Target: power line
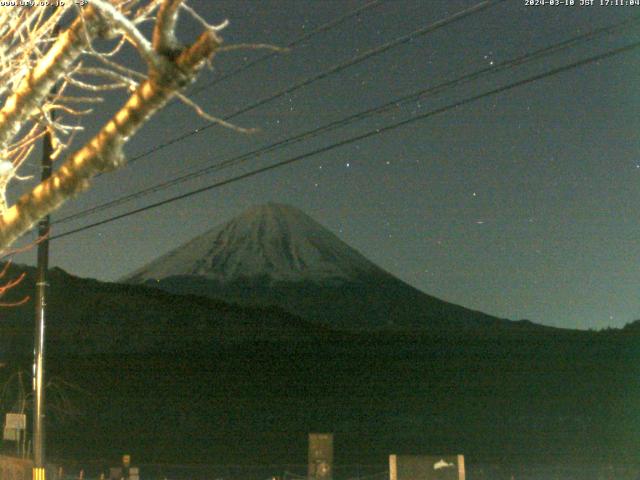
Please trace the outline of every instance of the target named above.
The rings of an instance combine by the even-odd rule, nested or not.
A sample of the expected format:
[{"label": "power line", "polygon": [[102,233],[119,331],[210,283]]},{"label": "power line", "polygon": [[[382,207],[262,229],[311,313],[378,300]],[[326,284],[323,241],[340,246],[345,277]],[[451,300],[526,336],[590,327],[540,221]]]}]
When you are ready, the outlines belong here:
[{"label": "power line", "polygon": [[[384,0],[374,0],[348,12],[341,16],[315,28],[285,45],[284,48],[290,49],[315,36],[330,30],[338,26],[353,17],[357,16],[366,11],[382,4]],[[211,81],[201,86],[194,88],[187,94],[191,96],[197,95],[203,91],[212,87],[223,81],[247,70],[280,54],[280,52],[272,51],[227,73],[217,77]],[[179,104],[179,100],[173,100],[167,107]]]},{"label": "power line", "polygon": [[[290,49],[311,38],[319,34],[327,31],[339,25],[347,20],[381,4],[383,0],[374,0],[360,7],[348,12],[336,19],[330,21],[312,30],[285,45],[285,48]],[[279,52],[270,52],[227,73],[214,79],[208,83],[192,90],[191,95],[196,95],[204,90],[212,87],[223,81],[244,71],[256,65],[277,56]]]},{"label": "power line", "polygon": [[468,104],[486,97],[491,96],[537,81],[580,67],[596,62],[639,48],[640,42],[636,42],[631,44],[560,67],[548,71],[468,98],[428,112],[376,129],[288,159],[268,166],[253,170],[219,182],[139,208],[75,229],[51,237],[52,240],[71,235],[133,215],[146,211],[220,187],[246,179],[268,171],[292,164],[346,145],[394,130],[403,126],[411,124]]},{"label": "power line", "polygon": [[[293,84],[271,95],[240,109],[229,115],[223,117],[223,121],[229,121],[240,115],[260,107],[278,98],[282,97],[329,76],[335,74],[375,56],[379,55],[393,48],[408,42],[446,26],[492,7],[507,0],[484,0],[474,5],[412,32],[373,48],[349,60],[335,65],[324,71]],[[149,155],[208,129],[218,125],[217,123],[211,123],[174,138],[130,159],[128,163],[131,164]]]},{"label": "power line", "polygon": [[434,86],[414,92],[392,100],[380,106],[371,108],[282,140],[272,144],[175,178],[79,212],[64,217],[54,222],[54,224],[64,223],[79,218],[125,203],[205,175],[240,163],[267,153],[317,136],[322,133],[336,129],[384,112],[410,101],[420,100],[441,92],[447,89],[459,86],[488,75],[493,75],[502,71],[534,61],[567,49],[583,42],[589,41],[601,35],[611,33],[634,24],[640,21],[640,15],[609,26],[600,28],[552,45],[474,72],[452,80],[446,81]]},{"label": "power line", "polygon": [[[319,80],[339,72],[356,64],[360,63],[373,56],[381,54],[392,48],[448,25],[503,2],[507,0],[485,0],[440,20],[367,51],[360,55],[332,67],[320,73],[292,85],[272,95],[239,110],[223,118],[223,120],[228,121],[242,114],[259,107],[275,99],[295,91]],[[151,154],[161,150],[217,125],[216,123],[210,123],[202,127],[193,130],[154,147],[141,154],[133,157],[128,161],[129,165]],[[57,222],[66,221],[68,217]]]}]

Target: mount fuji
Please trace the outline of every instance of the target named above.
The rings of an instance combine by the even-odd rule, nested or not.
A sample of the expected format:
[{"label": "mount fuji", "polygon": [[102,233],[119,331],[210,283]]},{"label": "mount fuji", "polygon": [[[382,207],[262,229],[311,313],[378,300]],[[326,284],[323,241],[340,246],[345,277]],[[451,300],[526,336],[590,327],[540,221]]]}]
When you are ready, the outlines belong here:
[{"label": "mount fuji", "polygon": [[297,208],[280,204],[270,203],[251,208],[236,218],[211,230],[170,252],[130,275],[126,280],[133,282],[164,279],[175,276],[193,276],[218,282],[222,284],[251,283],[271,286],[284,283],[312,282],[320,285],[331,284],[335,285],[364,279],[373,276],[386,275],[383,271]]},{"label": "mount fuji", "polygon": [[121,282],[150,285],[177,294],[194,294],[246,305],[277,305],[308,320],[345,330],[397,329],[404,330],[464,330],[488,327],[522,327],[530,323],[503,320],[432,297],[403,282],[373,263],[303,212],[288,205],[270,203],[251,208],[235,218],[197,237],[127,276]]}]

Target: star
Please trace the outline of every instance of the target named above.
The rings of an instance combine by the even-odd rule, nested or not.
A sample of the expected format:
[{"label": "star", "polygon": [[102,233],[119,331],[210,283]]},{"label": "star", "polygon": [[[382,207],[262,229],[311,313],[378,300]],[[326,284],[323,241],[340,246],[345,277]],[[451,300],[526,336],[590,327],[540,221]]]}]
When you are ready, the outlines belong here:
[{"label": "star", "polygon": [[493,54],[494,53],[490,51],[489,53],[484,55],[483,58],[483,59],[488,61],[488,63],[490,66],[494,66],[495,64],[495,62],[493,58],[492,59]]}]

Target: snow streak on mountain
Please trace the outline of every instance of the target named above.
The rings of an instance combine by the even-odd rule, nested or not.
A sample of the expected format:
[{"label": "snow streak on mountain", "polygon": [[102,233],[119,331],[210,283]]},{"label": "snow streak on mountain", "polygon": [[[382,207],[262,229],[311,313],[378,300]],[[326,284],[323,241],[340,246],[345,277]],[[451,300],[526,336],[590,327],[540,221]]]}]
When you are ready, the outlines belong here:
[{"label": "snow streak on mountain", "polygon": [[126,278],[127,282],[144,282],[150,280],[160,280],[173,276],[196,276],[223,283],[252,280],[268,284],[283,282],[341,283],[382,275],[386,273],[301,211],[291,206],[271,203],[251,208],[239,216],[199,236],[147,265]]},{"label": "snow streak on mountain", "polygon": [[458,332],[473,328],[511,327],[514,323],[455,305],[421,292],[372,263],[325,228],[297,209],[286,205],[270,203],[249,209],[237,217],[207,232],[152,262],[124,279],[126,283],[140,283],[177,294],[202,296],[246,306],[276,306],[309,321],[342,330],[387,329],[446,331]]}]

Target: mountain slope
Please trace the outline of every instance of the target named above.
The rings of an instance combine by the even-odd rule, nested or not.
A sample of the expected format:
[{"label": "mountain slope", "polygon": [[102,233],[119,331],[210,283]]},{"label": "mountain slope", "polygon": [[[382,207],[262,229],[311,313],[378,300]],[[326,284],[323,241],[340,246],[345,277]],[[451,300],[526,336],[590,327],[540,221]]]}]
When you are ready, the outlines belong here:
[{"label": "mountain slope", "polygon": [[[206,298],[176,295],[139,285],[123,285],[78,278],[58,269],[51,270],[47,335],[47,375],[81,387],[67,392],[81,416],[76,423],[51,422],[47,428],[48,453],[91,462],[100,457],[116,459],[126,450],[141,462],[208,463],[302,463],[306,457],[306,434],[311,431],[332,431],[340,443],[336,453],[341,463],[384,463],[392,451],[428,453],[464,452],[470,464],[491,461],[507,462],[590,461],[638,458],[640,424],[635,413],[640,396],[638,332],[634,328],[600,333],[534,328],[524,323],[507,323],[515,328],[484,328],[498,320],[478,314],[479,329],[447,328],[435,336],[430,331],[335,333],[273,308],[241,307]],[[34,305],[0,310],[0,363],[0,383],[6,382],[17,367],[28,371],[32,362]],[[336,295],[325,302],[360,301],[354,309],[365,307],[366,295],[379,302],[364,280],[331,287],[309,288],[319,296]],[[456,325],[456,311],[464,325],[474,325],[468,310],[433,299],[444,326]],[[13,267],[11,279],[26,269],[28,279],[4,301],[11,301],[33,291],[33,268]],[[432,298],[401,286],[394,300],[418,305]],[[394,305],[390,286],[381,284],[389,306]]]},{"label": "mountain slope", "polygon": [[[327,332],[280,309],[243,307],[205,298],[177,295],[139,285],[125,285],[75,277],[56,267],[49,274],[47,325],[47,352],[55,355],[100,354],[195,353],[249,341],[292,341],[317,338]],[[34,305],[32,300],[24,306],[0,309],[0,358],[25,355],[33,350]],[[24,271],[26,278],[19,286],[11,290],[4,300],[10,301],[34,295],[35,268],[18,265],[11,268],[8,278],[14,278]]]},{"label": "mountain slope", "polygon": [[319,224],[297,209],[281,204],[270,203],[249,209],[240,216],[213,229],[161,257],[127,277],[125,281],[132,283],[139,283],[149,280],[160,280],[175,276],[195,276],[225,284],[256,281],[262,285],[289,282],[343,283],[373,276],[383,276],[384,272]]},{"label": "mountain slope", "polygon": [[248,305],[276,305],[304,318],[336,328],[351,330],[392,328],[397,329],[449,330],[525,326],[497,318],[440,300],[411,287],[374,264],[301,211],[289,206],[272,203],[251,208],[235,218],[209,231],[134,272],[122,281],[130,283],[142,283],[176,293],[201,295]]}]

